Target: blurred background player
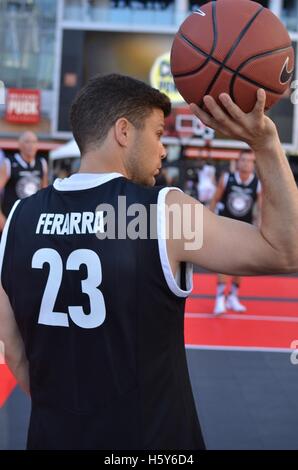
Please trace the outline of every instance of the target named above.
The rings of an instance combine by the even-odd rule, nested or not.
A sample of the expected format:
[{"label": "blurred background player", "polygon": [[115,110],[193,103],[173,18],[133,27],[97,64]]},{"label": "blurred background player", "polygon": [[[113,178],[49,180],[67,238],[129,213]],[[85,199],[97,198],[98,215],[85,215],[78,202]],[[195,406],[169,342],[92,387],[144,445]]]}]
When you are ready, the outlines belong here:
[{"label": "blurred background player", "polygon": [[[255,173],[255,158],[253,153],[244,151],[240,153],[237,165],[237,171],[223,174],[220,179],[215,193],[210,205],[210,210],[215,211],[217,210],[219,215],[246,222],[252,224],[254,221],[254,208],[256,205],[256,223],[260,225],[261,195],[261,185]],[[214,314],[219,315],[225,313],[227,308],[238,312],[242,312],[246,311],[246,307],[239,301],[238,295],[241,279],[239,276],[232,277],[231,286],[227,299],[225,296],[227,277],[222,274],[218,274],[218,280],[216,298],[214,309]]]},{"label": "blurred background player", "polygon": [[200,202],[208,207],[215,193],[216,189],[215,171],[215,167],[207,162],[203,162],[203,166],[199,171],[198,178],[199,176],[198,187],[198,198]]},{"label": "blurred background player", "polygon": [[26,131],[19,137],[19,153],[16,153],[11,159],[5,158],[0,168],[0,190],[3,189],[0,217],[0,231],[2,232],[3,227],[10,211],[16,200],[25,198],[34,194],[40,189],[45,188],[48,184],[48,172],[47,163],[44,158],[36,159],[38,140],[36,134],[30,131]]}]

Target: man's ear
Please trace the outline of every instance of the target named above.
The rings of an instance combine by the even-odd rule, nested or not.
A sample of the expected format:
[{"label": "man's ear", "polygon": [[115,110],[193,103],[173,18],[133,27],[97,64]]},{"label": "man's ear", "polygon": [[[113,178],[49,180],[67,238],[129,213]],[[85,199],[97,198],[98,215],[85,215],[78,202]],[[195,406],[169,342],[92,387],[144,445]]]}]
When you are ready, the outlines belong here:
[{"label": "man's ear", "polygon": [[131,123],[124,117],[122,117],[117,120],[114,126],[115,137],[117,141],[120,146],[125,147],[128,145],[129,140],[129,136],[131,129]]}]

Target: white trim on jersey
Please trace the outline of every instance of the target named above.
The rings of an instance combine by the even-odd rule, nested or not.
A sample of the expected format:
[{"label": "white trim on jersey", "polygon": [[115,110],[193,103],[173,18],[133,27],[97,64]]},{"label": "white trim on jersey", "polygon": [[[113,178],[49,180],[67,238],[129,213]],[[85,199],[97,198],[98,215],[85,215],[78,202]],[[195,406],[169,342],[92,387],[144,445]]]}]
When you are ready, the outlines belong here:
[{"label": "white trim on jersey", "polygon": [[8,231],[11,219],[14,212],[20,201],[21,200],[17,200],[14,204],[10,212],[5,224],[2,235],[1,239],[0,250],[0,278],[2,278],[2,267],[5,249],[6,247],[6,243]]},{"label": "white trim on jersey", "polygon": [[248,178],[244,181],[241,179],[240,174],[237,170],[234,174],[235,175],[235,179],[238,185],[242,185],[247,186],[252,182],[255,176],[255,174],[253,173],[250,174]]},{"label": "white trim on jersey", "polygon": [[19,164],[25,169],[32,168],[34,167],[36,162],[35,159],[30,162],[30,163],[26,161],[22,158],[21,154],[17,153],[14,156],[14,157]]},{"label": "white trim on jersey", "polygon": [[10,159],[5,157],[4,162],[5,163],[8,177],[9,180],[11,176],[11,163]]},{"label": "white trim on jersey", "polygon": [[42,157],[40,159],[42,165],[43,171],[43,177],[46,172],[47,174],[48,169],[48,165],[46,159]]},{"label": "white trim on jersey", "polygon": [[181,289],[178,282],[177,283],[177,278],[180,277],[180,270],[179,268],[175,278],[169,261],[167,252],[166,233],[166,219],[165,215],[166,211],[166,207],[165,203],[166,197],[169,191],[173,190],[182,191],[178,188],[174,187],[167,187],[160,190],[158,197],[157,206],[157,225],[158,241],[159,253],[162,267],[165,279],[169,288],[173,293],[179,297],[187,297],[191,293],[193,286],[192,276],[193,274],[193,265],[190,263],[186,263],[186,290]]},{"label": "white trim on jersey", "polygon": [[90,173],[76,173],[67,178],[61,179],[58,178],[54,181],[53,186],[56,190],[61,191],[71,191],[89,189],[98,186],[118,177],[123,177],[123,175],[119,173],[104,173],[102,174],[98,173],[94,174]]},{"label": "white trim on jersey", "polygon": [[226,188],[228,181],[229,177],[229,173],[225,172],[223,178],[223,185],[224,189]]},{"label": "white trim on jersey", "polygon": [[[251,183],[255,175],[254,173],[251,174],[247,180],[243,182],[240,177],[240,175],[238,171],[234,173],[237,184],[247,186]],[[224,189],[226,188],[230,174],[228,173],[224,173],[224,177],[223,182]],[[260,194],[262,190],[261,182],[258,179],[257,189],[256,191],[258,195],[259,194]]]}]

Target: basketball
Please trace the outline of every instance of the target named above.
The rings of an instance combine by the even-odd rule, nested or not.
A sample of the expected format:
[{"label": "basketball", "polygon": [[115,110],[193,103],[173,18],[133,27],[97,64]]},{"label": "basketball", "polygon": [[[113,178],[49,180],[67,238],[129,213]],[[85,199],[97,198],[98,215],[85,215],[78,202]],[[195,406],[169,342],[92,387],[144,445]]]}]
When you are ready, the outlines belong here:
[{"label": "basketball", "polygon": [[218,0],[206,4],[199,10],[191,14],[181,25],[174,39],[171,52],[171,69],[177,89],[186,101],[202,106],[202,98],[206,95],[211,95],[218,103],[218,96],[223,92],[228,93],[240,108],[245,112],[250,112],[254,107],[256,100],[256,91],[259,87],[266,91],[266,110],[276,103],[289,88],[294,69],[294,52],[289,34],[283,24],[270,10],[255,2],[246,0]]}]

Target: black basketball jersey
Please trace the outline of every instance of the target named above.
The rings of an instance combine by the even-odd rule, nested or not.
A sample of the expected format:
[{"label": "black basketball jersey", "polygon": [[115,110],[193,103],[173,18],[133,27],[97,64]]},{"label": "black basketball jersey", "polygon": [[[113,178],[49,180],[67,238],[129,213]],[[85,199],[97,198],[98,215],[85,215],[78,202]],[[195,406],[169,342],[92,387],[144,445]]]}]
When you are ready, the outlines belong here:
[{"label": "black basketball jersey", "polygon": [[250,223],[252,223],[253,215],[253,208],[257,199],[258,187],[259,182],[257,177],[254,173],[249,181],[244,183],[242,182],[238,173],[229,173],[224,192],[221,200],[222,206],[219,212],[219,215]]},{"label": "black basketball jersey", "polygon": [[[28,439],[28,449],[203,449],[204,445],[196,412],[188,373],[184,344],[184,310],[186,293],[173,289],[165,276],[159,249],[159,240],[142,235],[138,238],[125,237],[119,218],[119,196],[124,197],[127,209],[137,202],[146,209],[147,227],[145,235],[149,233],[150,219],[157,217],[148,209],[157,202],[160,188],[146,188],[131,182],[121,176],[85,189],[77,185],[67,191],[51,186],[19,202],[12,215],[8,230],[2,270],[2,283],[11,303],[24,343],[29,362],[32,409]],[[104,219],[109,210],[99,211],[98,204],[108,204],[115,212],[115,239],[111,237],[99,239],[95,232],[104,234],[108,229]],[[128,229],[135,219],[128,214],[123,225]]]},{"label": "black basketball jersey", "polygon": [[5,186],[2,201],[2,211],[6,217],[7,217],[12,207],[16,200],[25,198],[34,194],[41,188],[41,182],[44,174],[46,163],[45,159],[37,159],[30,163],[26,162],[19,154],[15,154],[10,160],[6,159],[7,166],[10,173],[10,177]]}]

